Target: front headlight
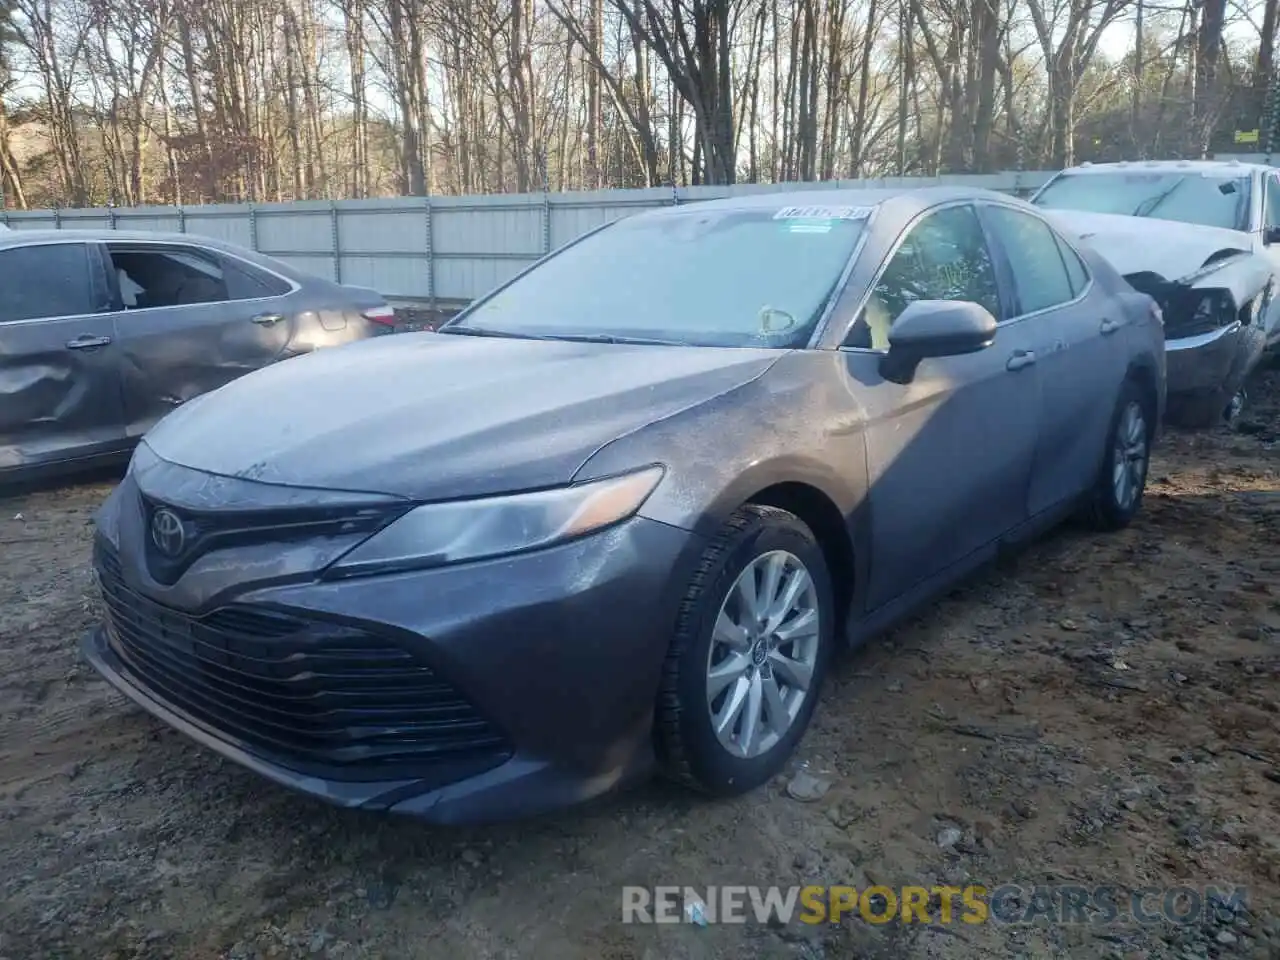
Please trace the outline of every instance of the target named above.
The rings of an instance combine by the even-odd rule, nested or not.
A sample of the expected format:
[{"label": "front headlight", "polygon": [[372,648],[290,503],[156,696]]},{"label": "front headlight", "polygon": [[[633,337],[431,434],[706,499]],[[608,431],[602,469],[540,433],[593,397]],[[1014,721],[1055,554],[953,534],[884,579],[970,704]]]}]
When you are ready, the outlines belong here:
[{"label": "front headlight", "polygon": [[1199,326],[1207,324],[1215,325],[1223,325],[1233,320],[1234,304],[1229,294],[1223,291],[1211,291],[1204,294],[1197,305],[1192,318],[1192,322]]},{"label": "front headlight", "polygon": [[1235,318],[1236,309],[1232,295],[1223,289],[1192,293],[1194,310],[1179,309],[1165,312],[1164,317],[1167,339],[1182,338],[1211,332],[1232,322]]},{"label": "front headlight", "polygon": [[489,498],[428,504],[415,508],[342,556],[325,573],[329,576],[345,576],[402,569],[432,567],[517,553],[542,548],[596,531],[632,517],[660,482],[665,470],[655,465],[624,475],[554,489]]}]

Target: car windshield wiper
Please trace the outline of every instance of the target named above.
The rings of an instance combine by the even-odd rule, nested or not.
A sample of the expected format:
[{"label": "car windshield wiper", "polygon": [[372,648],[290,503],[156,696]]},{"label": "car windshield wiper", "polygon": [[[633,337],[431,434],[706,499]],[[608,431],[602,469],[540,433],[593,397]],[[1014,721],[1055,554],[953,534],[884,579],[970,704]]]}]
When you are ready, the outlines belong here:
[{"label": "car windshield wiper", "polygon": [[1136,206],[1132,215],[1139,217],[1148,217],[1174,192],[1186,183],[1186,177],[1177,180],[1171,185],[1159,193],[1141,202]]},{"label": "car windshield wiper", "polygon": [[440,327],[436,332],[471,336],[527,339],[540,340],[552,340],[560,338],[530,333],[483,328],[460,325],[448,325]]},{"label": "car windshield wiper", "polygon": [[598,343],[685,346],[690,345],[685,341],[651,338],[631,337],[609,334],[560,334],[552,335],[474,327],[462,325],[447,325],[439,329],[437,333],[455,333],[460,335],[528,339],[547,341],[565,341]]},{"label": "car windshield wiper", "polygon": [[548,339],[553,339],[577,342],[646,345],[688,346],[688,341],[643,337],[634,337],[609,334],[565,334],[545,337]]}]

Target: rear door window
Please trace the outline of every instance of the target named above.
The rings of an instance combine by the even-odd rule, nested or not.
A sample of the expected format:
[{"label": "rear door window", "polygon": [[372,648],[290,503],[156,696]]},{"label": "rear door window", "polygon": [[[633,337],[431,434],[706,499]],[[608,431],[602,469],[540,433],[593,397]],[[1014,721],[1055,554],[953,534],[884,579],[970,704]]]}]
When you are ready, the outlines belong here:
[{"label": "rear door window", "polygon": [[109,258],[118,283],[121,302],[125,310],[183,306],[228,300],[227,284],[222,266],[213,258],[193,249],[108,244]]},{"label": "rear door window", "polygon": [[0,323],[36,319],[78,316],[98,312],[90,268],[89,248],[83,243],[70,242],[10,248],[0,251]]},{"label": "rear door window", "polygon": [[1001,242],[1013,273],[1018,299],[1018,316],[1054,308],[1074,300],[1076,296],[1056,235],[1046,223],[1037,217],[1008,207],[992,205],[987,208],[992,228]]}]

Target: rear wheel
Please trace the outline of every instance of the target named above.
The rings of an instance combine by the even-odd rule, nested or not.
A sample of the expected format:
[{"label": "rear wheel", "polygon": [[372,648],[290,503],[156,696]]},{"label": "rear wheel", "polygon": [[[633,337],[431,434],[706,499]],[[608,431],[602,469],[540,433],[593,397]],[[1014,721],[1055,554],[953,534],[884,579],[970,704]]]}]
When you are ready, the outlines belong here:
[{"label": "rear wheel", "polygon": [[793,514],[777,508],[748,504],[737,510],[708,547],[682,603],[676,635],[668,655],[658,704],[657,745],[665,773],[689,786],[710,794],[735,795],[759,786],[781,770],[810,723],[833,644],[834,626],[832,588],[823,552],[811,530]]},{"label": "rear wheel", "polygon": [[1090,498],[1088,518],[1092,526],[1101,530],[1119,530],[1128,525],[1141,507],[1149,465],[1153,425],[1150,400],[1146,392],[1135,381],[1129,380],[1124,384],[1112,418],[1104,460]]}]

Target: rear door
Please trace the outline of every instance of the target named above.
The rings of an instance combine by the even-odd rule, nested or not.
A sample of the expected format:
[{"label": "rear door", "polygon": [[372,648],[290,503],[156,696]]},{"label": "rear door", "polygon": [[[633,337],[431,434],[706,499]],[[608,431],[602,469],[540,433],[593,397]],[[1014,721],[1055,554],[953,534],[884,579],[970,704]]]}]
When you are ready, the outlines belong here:
[{"label": "rear door", "polygon": [[992,203],[981,207],[988,228],[1007,262],[1015,286],[1015,319],[1029,337],[1039,367],[1041,407],[1040,430],[1028,498],[1028,514],[1033,517],[1072,499],[1091,486],[1099,470],[1119,389],[1129,364],[1129,342],[1125,328],[1131,321],[1123,306],[1094,285],[1086,265],[1068,242],[1040,217],[1016,208]]},{"label": "rear door", "polygon": [[69,239],[65,242],[39,243],[0,249],[0,472],[117,451],[126,445],[119,384],[118,345],[114,344],[108,287],[93,245]]},{"label": "rear door", "polygon": [[116,299],[115,332],[121,349],[123,401],[128,435],[139,436],[174,407],[287,355],[295,326],[292,300],[296,284],[219,252],[193,244],[122,241],[105,244]]}]

